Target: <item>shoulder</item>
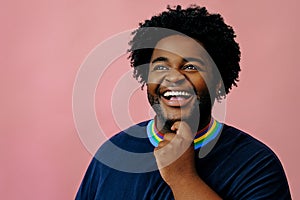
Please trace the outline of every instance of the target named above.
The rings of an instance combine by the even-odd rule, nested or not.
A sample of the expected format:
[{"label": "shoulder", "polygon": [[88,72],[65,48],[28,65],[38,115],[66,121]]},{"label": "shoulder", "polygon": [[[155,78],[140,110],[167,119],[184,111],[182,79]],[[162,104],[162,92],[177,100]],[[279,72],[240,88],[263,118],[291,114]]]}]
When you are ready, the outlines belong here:
[{"label": "shoulder", "polygon": [[101,146],[99,150],[101,151],[101,149],[106,148],[112,145],[118,148],[128,151],[138,153],[148,152],[151,150],[153,150],[146,133],[146,128],[149,122],[149,119],[148,121],[144,121],[140,123],[134,125],[120,132],[113,136]]},{"label": "shoulder", "polygon": [[274,165],[283,172],[282,166],[280,161],[277,156],[272,149],[262,142],[245,132],[231,126],[225,125],[221,136],[216,146],[216,150],[223,151],[227,158],[235,163],[241,168],[243,164],[247,166],[257,167],[264,164],[266,165],[270,164]]},{"label": "shoulder", "polygon": [[[87,170],[76,196],[76,200],[83,199],[96,199],[100,195],[102,196],[98,198],[115,199],[119,192],[115,191],[125,184],[136,180],[132,177],[138,173],[145,172],[154,171],[155,167],[155,160],[152,152],[153,148],[147,137],[146,128],[148,121],[146,121],[132,126],[127,129],[120,132],[112,137],[103,144],[96,153],[91,162]],[[113,183],[114,187],[110,187]]]},{"label": "shoulder", "polygon": [[231,187],[229,189],[229,193],[240,199],[289,199],[290,197],[289,188],[282,164],[274,152],[266,145],[245,132],[228,125],[224,125],[222,133],[214,149],[209,156],[220,159],[217,163],[217,168],[222,169],[222,175],[223,179],[231,183]]},{"label": "shoulder", "polygon": [[279,163],[280,165],[280,162],[278,158],[272,149],[261,141],[255,138],[249,134],[232,126],[224,125],[224,127],[220,141],[219,147],[222,149],[226,148],[229,155],[240,155],[244,157],[243,159],[252,157],[257,159],[261,158],[262,159],[268,157],[274,159],[274,161]]},{"label": "shoulder", "polygon": [[146,131],[146,127],[149,121],[145,121],[130,127],[127,129],[122,131],[111,138],[102,145],[97,152],[94,157],[101,165],[105,165],[109,167],[118,171],[134,173],[147,172],[152,171],[156,169],[155,159],[153,153],[153,146],[148,139]]},{"label": "shoulder", "polygon": [[230,164],[230,170],[236,170],[236,168],[240,168],[244,163],[248,167],[252,162],[252,164],[262,160],[266,161],[268,160],[276,163],[281,168],[281,164],[275,153],[266,145],[262,142],[253,137],[247,133],[236,128],[228,125],[224,124],[220,137],[211,151],[204,159],[200,159],[204,161],[212,159],[215,160],[216,165],[225,164]]}]

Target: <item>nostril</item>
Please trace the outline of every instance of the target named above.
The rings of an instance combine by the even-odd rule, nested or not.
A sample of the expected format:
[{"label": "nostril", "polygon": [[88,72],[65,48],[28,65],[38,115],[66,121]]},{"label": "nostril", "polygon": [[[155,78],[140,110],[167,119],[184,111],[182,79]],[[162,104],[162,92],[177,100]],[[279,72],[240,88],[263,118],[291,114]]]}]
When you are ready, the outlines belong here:
[{"label": "nostril", "polygon": [[166,75],[165,80],[169,82],[175,82],[173,83],[181,82],[185,80],[185,76],[181,73],[176,70],[170,70],[170,72]]}]

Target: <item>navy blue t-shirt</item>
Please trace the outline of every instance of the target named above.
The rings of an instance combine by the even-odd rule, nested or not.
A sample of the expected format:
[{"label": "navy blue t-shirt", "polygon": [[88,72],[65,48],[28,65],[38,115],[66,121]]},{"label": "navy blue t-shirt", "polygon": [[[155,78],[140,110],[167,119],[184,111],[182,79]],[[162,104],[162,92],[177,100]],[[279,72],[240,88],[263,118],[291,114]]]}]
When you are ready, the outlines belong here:
[{"label": "navy blue t-shirt", "polygon": [[[251,200],[265,199],[272,200],[287,200],[291,199],[288,183],[282,166],[276,155],[265,145],[247,134],[230,126],[224,125],[223,129],[216,143],[211,151],[204,158],[199,158],[199,150],[195,150],[195,154],[196,166],[198,174],[216,193],[224,199]],[[113,200],[117,199],[140,200],[159,200],[174,199],[171,189],[163,180],[157,168],[153,152],[154,148],[147,137],[146,128],[148,121],[134,126],[114,136],[100,147],[89,166],[76,196],[76,200]]]}]

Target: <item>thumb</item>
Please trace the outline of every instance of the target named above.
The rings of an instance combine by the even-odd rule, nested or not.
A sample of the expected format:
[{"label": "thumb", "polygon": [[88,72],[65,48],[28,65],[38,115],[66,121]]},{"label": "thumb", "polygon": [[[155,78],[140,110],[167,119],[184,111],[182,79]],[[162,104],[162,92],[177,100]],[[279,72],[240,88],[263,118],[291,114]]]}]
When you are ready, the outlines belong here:
[{"label": "thumb", "polygon": [[172,125],[171,130],[175,131],[178,136],[183,138],[187,140],[191,140],[192,141],[194,139],[195,135],[192,131],[189,125],[184,121],[177,121]]}]

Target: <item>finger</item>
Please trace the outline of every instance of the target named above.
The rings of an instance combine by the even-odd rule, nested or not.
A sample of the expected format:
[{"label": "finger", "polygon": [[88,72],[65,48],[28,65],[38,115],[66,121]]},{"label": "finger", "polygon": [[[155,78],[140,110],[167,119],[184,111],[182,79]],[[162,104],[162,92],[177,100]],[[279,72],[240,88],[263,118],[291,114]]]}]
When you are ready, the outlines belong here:
[{"label": "finger", "polygon": [[155,148],[158,149],[159,149],[165,146],[170,142],[168,141],[162,140],[164,141],[159,142],[157,147]]},{"label": "finger", "polygon": [[178,132],[177,131],[180,129],[189,129],[189,125],[184,121],[177,121],[172,125],[171,130]]},{"label": "finger", "polygon": [[166,141],[171,141],[176,135],[177,134],[171,133],[165,133],[164,136],[163,140]]},{"label": "finger", "polygon": [[175,130],[177,135],[186,139],[190,140],[194,138],[194,134],[191,129],[189,125],[184,121],[179,121],[175,122],[171,128]]},{"label": "finger", "polygon": [[176,132],[178,129],[180,125],[181,121],[177,121],[172,125],[171,130]]},{"label": "finger", "polygon": [[172,147],[168,146],[169,144],[169,142],[165,141],[161,141],[155,149],[154,147],[154,155],[156,159],[161,161],[165,159],[171,155],[172,154],[172,150],[170,153],[170,148]]},{"label": "finger", "polygon": [[164,136],[163,142],[164,141],[168,143],[164,143],[165,145],[163,146],[169,145],[170,147],[174,145],[175,146],[182,146],[182,145],[186,139],[179,135],[172,133],[166,133]]}]

